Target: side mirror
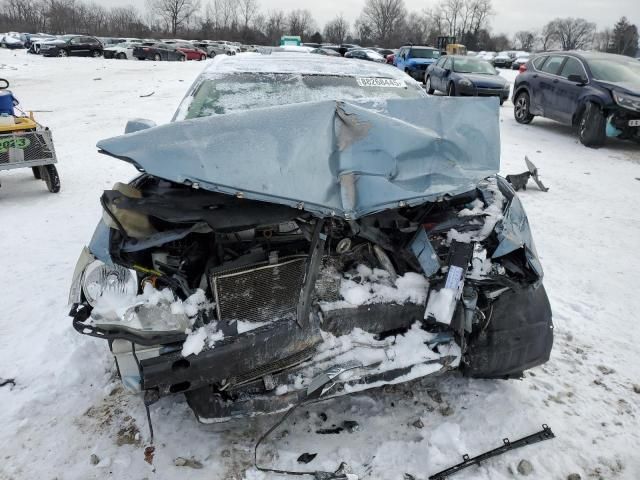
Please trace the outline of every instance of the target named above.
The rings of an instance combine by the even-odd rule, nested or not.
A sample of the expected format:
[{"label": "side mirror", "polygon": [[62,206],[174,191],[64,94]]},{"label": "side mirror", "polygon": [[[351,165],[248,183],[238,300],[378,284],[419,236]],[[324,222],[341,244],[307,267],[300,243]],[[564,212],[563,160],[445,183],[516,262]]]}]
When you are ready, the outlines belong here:
[{"label": "side mirror", "polygon": [[139,118],[137,119],[133,119],[128,121],[125,127],[125,134],[128,134],[155,127],[156,123],[154,121],[147,119],[143,119]]},{"label": "side mirror", "polygon": [[451,69],[447,68],[444,68],[444,71],[445,75],[449,75],[451,73]]},{"label": "side mirror", "polygon": [[587,79],[585,79],[582,75],[576,74],[572,74],[567,77],[567,81],[580,85],[584,85],[587,83]]}]

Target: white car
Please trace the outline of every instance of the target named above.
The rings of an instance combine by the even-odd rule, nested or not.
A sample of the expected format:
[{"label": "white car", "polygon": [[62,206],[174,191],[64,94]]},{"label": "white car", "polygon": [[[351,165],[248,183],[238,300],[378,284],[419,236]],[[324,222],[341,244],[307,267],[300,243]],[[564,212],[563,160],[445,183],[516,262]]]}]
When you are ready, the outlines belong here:
[{"label": "white car", "polygon": [[133,52],[134,47],[140,46],[141,42],[124,42],[104,48],[103,53],[104,58],[107,59],[113,58],[126,60],[127,59],[134,59]]},{"label": "white car", "polygon": [[0,45],[4,48],[16,49],[17,48],[24,48],[24,42],[17,37],[11,34],[6,34],[2,36],[0,41]]}]

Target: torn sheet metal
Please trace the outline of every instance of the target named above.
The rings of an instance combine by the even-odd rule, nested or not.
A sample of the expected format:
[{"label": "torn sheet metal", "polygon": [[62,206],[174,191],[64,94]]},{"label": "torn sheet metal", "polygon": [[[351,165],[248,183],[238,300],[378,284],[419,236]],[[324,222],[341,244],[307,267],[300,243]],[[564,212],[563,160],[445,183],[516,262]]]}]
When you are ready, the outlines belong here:
[{"label": "torn sheet metal", "polygon": [[[504,217],[496,226],[496,233],[499,241],[498,245],[491,258],[499,258],[523,247],[529,264],[541,280],[543,276],[543,270],[535,246],[527,217],[519,197],[514,193],[505,212]],[[505,185],[509,185],[502,178],[498,177],[498,181]]]},{"label": "torn sheet metal", "polygon": [[411,242],[410,247],[421,266],[424,274],[428,277],[430,277],[436,273],[441,267],[439,259],[428,237],[424,228],[420,228],[414,238]]},{"label": "torn sheet metal", "polygon": [[202,188],[247,198],[292,206],[322,216],[339,216],[352,219],[387,209],[432,201],[446,194],[453,195],[473,189],[480,180],[498,172],[500,153],[498,110],[494,101],[482,98],[458,99],[429,97],[422,99],[395,99],[377,103],[375,109],[344,102],[328,101],[288,105],[177,122],[101,141],[97,145],[104,153],[129,161],[150,174],[175,182],[196,184]]}]

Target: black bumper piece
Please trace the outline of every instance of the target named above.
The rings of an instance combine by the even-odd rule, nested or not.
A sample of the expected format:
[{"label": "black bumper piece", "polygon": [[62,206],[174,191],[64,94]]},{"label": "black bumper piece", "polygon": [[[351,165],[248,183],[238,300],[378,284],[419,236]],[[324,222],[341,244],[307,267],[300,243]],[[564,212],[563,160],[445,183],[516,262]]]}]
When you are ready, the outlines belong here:
[{"label": "black bumper piece", "polygon": [[524,370],[540,365],[548,361],[553,343],[553,328],[551,308],[544,288],[541,283],[538,287],[532,286],[522,290],[506,292],[495,300],[487,328],[476,336],[469,339],[469,345],[463,361],[465,375],[482,378],[505,378],[520,377]]}]

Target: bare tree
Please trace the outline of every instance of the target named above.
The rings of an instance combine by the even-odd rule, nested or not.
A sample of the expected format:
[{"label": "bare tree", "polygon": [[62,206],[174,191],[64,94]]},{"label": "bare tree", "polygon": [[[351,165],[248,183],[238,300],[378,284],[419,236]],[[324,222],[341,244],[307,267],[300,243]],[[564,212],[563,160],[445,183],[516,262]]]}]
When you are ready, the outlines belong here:
[{"label": "bare tree", "polygon": [[340,44],[344,43],[346,38],[349,34],[349,24],[342,15],[339,15],[325,25],[324,34],[325,41],[330,42],[336,44]]},{"label": "bare tree", "polygon": [[286,13],[282,10],[275,10],[268,12],[265,24],[265,33],[268,42],[272,45],[278,44],[279,40],[285,32],[286,26]]},{"label": "bare tree", "polygon": [[366,0],[360,19],[361,23],[366,24],[370,30],[374,40],[381,45],[388,46],[393,42],[394,36],[397,32],[398,28],[406,15],[406,10],[404,0]]},{"label": "bare tree", "polygon": [[527,51],[532,51],[534,47],[537,40],[537,35],[535,32],[527,30],[522,30],[515,33],[514,39],[514,46],[522,50]]},{"label": "bare tree", "polygon": [[299,36],[303,38],[310,36],[313,34],[315,27],[315,23],[312,15],[310,11],[305,9],[298,9],[290,12],[287,18],[288,33],[291,35]]},{"label": "bare tree", "polygon": [[259,10],[257,0],[238,0],[237,4],[238,6],[239,17],[242,27],[242,32],[243,40],[247,41],[246,40],[250,26],[253,21]]},{"label": "bare tree", "polygon": [[171,34],[175,37],[178,29],[185,24],[190,17],[200,8],[200,0],[148,0],[152,11],[166,23]]},{"label": "bare tree", "polygon": [[557,40],[563,50],[570,50],[583,49],[589,47],[593,41],[596,29],[595,23],[589,22],[584,19],[568,17],[569,18],[558,18],[550,22],[546,25],[544,30],[548,36]]}]

